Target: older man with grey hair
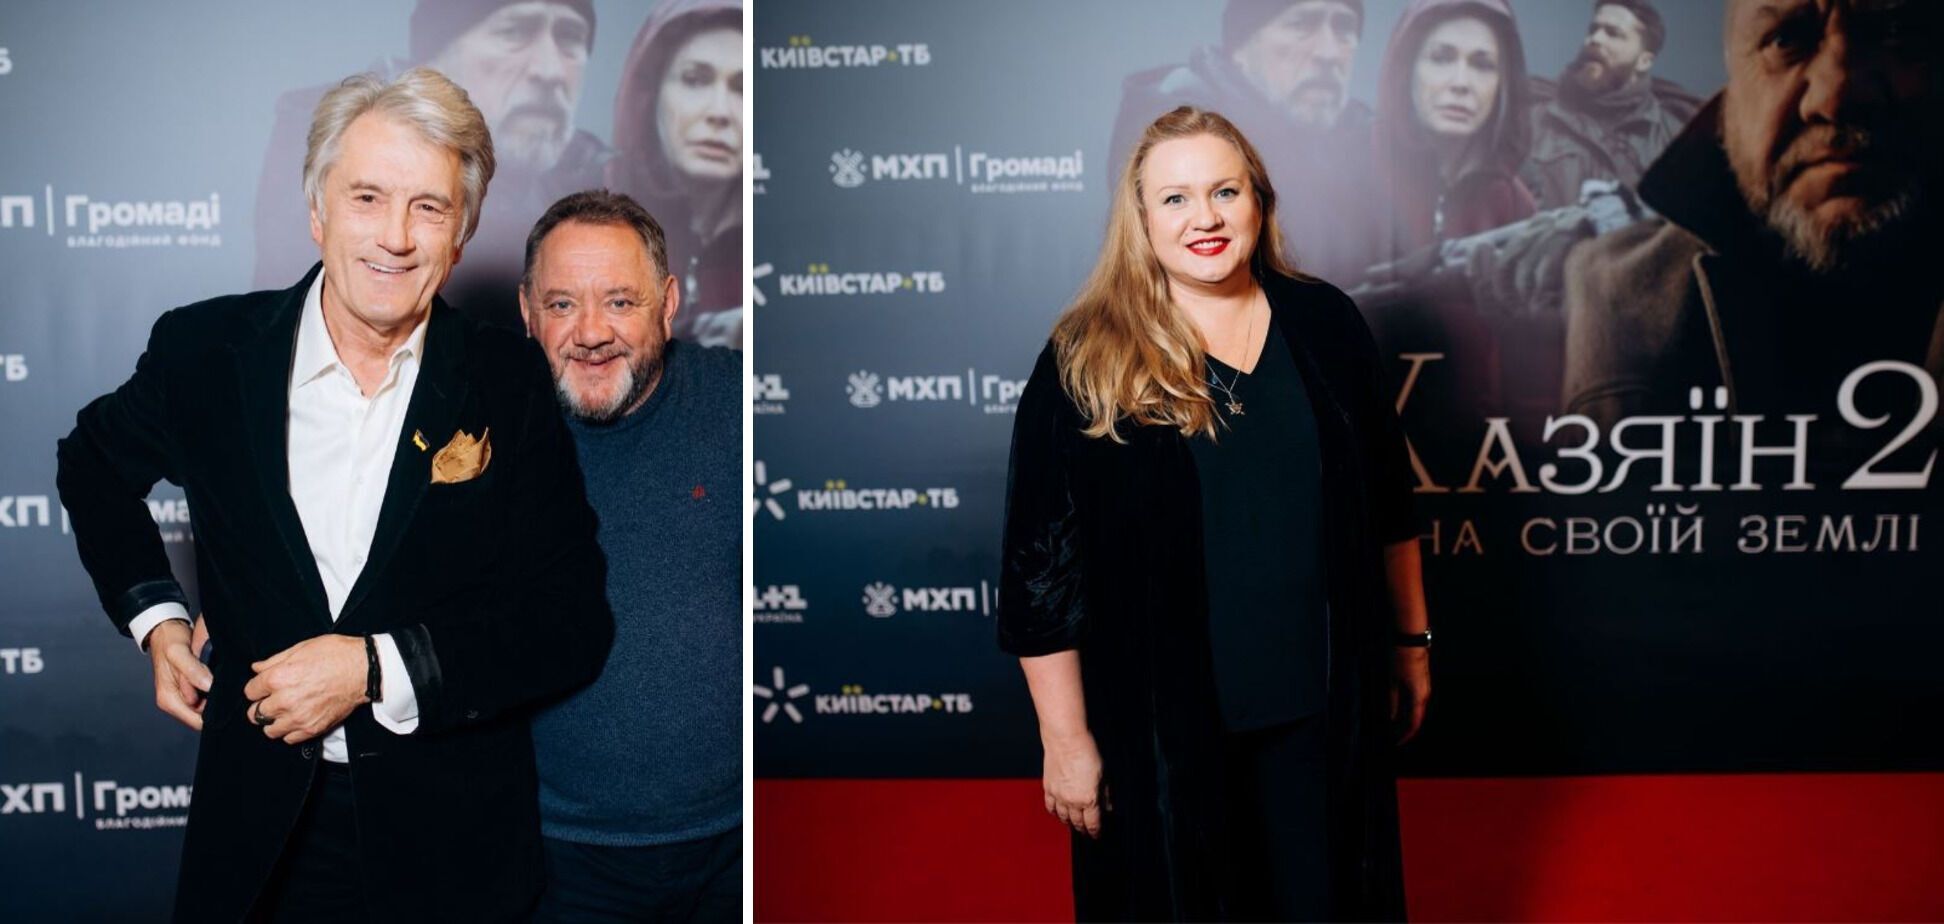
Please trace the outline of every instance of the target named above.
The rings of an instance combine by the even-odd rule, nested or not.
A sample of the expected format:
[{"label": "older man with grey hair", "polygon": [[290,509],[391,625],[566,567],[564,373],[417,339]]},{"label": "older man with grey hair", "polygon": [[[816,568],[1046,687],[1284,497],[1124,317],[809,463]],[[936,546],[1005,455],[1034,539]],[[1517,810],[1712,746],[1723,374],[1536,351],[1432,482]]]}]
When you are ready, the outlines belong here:
[{"label": "older man with grey hair", "polygon": [[[1925,418],[1924,405],[1944,373],[1944,280],[1929,263],[1944,230],[1944,153],[1944,5],[1931,0],[1727,0],[1724,47],[1728,84],[1645,174],[1640,195],[1661,217],[1576,248],[1568,262],[1565,408],[1609,425],[1627,416],[1702,413],[1809,415],[1807,483],[1837,485],[1868,465],[1873,473],[1917,472],[1936,443],[1937,426],[1893,444],[1884,424]],[[1867,368],[1871,382],[1851,379]]]},{"label": "older man with grey hair", "polygon": [[[599,185],[612,152],[603,140],[575,125],[596,37],[596,8],[590,0],[413,0],[409,21],[409,56],[376,61],[370,70],[389,77],[415,65],[433,67],[466,90],[491,129],[500,171],[470,249],[473,258],[455,270],[443,293],[450,303],[465,313],[518,330],[520,321],[515,290],[525,231],[552,201],[570,192]],[[258,182],[254,222],[255,254],[253,286],[282,285],[315,257],[302,231],[303,201],[293,194],[311,112],[330,85],[310,85],[280,95]]]},{"label": "older man with grey hair", "polygon": [[[212,299],[162,314],[128,382],[84,408],[59,450],[59,485],[83,562],[113,623],[151,657],[158,707],[202,734],[174,913],[178,920],[500,920],[526,913],[540,891],[542,866],[527,708],[581,686],[599,672],[612,638],[602,562],[570,437],[553,406],[547,361],[527,342],[460,317],[437,296],[473,233],[496,161],[485,121],[463,91],[436,71],[415,68],[390,81],[353,76],[326,95],[313,115],[302,177],[320,261],[292,288]],[[195,513],[200,583],[212,654],[206,666],[191,649],[185,602],[142,499],[164,477],[182,487]]]},{"label": "older man with grey hair", "polygon": [[1145,69],[1126,76],[1108,150],[1109,182],[1123,170],[1137,140],[1152,121],[1179,105],[1191,105],[1220,112],[1234,122],[1259,150],[1282,201],[1301,205],[1284,211],[1280,219],[1290,255],[1306,273],[1344,282],[1362,275],[1377,248],[1362,222],[1345,220],[1367,211],[1373,111],[1349,95],[1365,24],[1364,0],[1226,0],[1221,9],[1219,43],[1193,48],[1185,62]]}]

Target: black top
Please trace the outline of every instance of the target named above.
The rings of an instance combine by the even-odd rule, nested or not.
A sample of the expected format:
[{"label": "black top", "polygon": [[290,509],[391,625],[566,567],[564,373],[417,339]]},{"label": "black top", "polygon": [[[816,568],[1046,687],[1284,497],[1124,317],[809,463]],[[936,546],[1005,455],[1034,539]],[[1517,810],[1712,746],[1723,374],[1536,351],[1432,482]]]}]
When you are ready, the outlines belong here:
[{"label": "black top", "polygon": [[[1218,436],[1190,440],[1200,484],[1211,651],[1221,716],[1229,730],[1259,729],[1320,712],[1324,705],[1325,599],[1320,547],[1321,471],[1314,411],[1288,347],[1272,320],[1260,360],[1248,375],[1208,356],[1209,370],[1220,385],[1210,385],[1219,418]],[[1230,391],[1243,410],[1238,414],[1229,411]]]}]

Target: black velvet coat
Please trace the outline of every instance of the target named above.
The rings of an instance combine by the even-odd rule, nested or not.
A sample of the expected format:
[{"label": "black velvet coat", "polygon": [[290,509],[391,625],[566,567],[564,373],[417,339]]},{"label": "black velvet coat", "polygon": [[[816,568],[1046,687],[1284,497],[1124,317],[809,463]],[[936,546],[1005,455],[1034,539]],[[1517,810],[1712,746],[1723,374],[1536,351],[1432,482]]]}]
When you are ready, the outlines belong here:
[{"label": "black velvet coat", "polygon": [[[143,499],[161,478],[183,487],[192,511],[201,602],[215,652],[176,895],[176,922],[241,921],[262,892],[310,794],[322,743],[271,740],[244,716],[251,665],[312,636],[389,633],[397,643],[419,706],[419,725],[410,735],[387,731],[362,704],[344,722],[355,795],[363,894],[374,921],[499,921],[521,917],[540,893],[544,869],[529,709],[587,683],[604,665],[615,628],[604,593],[606,574],[571,437],[558,410],[544,356],[529,340],[461,316],[439,299],[430,310],[418,377],[398,439],[367,562],[334,623],[314,555],[288,488],[288,389],[297,326],[316,267],[291,289],[217,298],[162,314],[128,382],[81,410],[74,431],[58,445],[58,487],[84,564],[117,630],[156,602],[185,602]],[[432,485],[433,454],[462,430],[491,442],[491,459],[476,478]]]},{"label": "black velvet coat", "polygon": [[[1082,436],[1083,420],[1061,385],[1051,346],[1041,356],[1019,404],[1011,455],[998,627],[1001,648],[1020,657],[1079,649],[1089,727],[1100,749],[1112,805],[1097,841],[1076,834],[1072,853],[1077,916],[1083,920],[1214,920],[1230,916],[1221,884],[1225,860],[1222,736],[1209,649],[1199,484],[1188,442],[1173,428],[1121,426],[1125,444]],[[1404,908],[1389,717],[1394,622],[1383,562],[1383,546],[1415,537],[1409,462],[1372,338],[1352,300],[1327,283],[1275,277],[1264,281],[1274,318],[1289,344],[1314,408],[1323,465],[1323,531],[1329,592],[1327,758],[1332,876],[1339,918],[1403,919]]]}]

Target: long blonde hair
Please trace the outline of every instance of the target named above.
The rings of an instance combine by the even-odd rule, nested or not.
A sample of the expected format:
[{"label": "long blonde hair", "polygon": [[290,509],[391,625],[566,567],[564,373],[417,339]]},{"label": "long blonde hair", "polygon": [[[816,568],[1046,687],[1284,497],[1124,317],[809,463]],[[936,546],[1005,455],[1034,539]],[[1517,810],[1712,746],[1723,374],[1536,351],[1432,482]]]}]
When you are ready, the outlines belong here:
[{"label": "long blonde hair", "polygon": [[1258,283],[1272,274],[1297,275],[1284,253],[1284,239],[1275,215],[1276,195],[1258,152],[1231,122],[1217,112],[1182,105],[1149,124],[1127,162],[1113,195],[1104,245],[1099,258],[1082,290],[1056,323],[1052,336],[1064,388],[1087,420],[1084,435],[1125,443],[1117,427],[1122,418],[1137,426],[1164,425],[1176,428],[1185,436],[1215,433],[1216,417],[1206,381],[1205,348],[1197,326],[1173,303],[1164,271],[1147,237],[1140,174],[1152,148],[1163,141],[1207,135],[1229,142],[1243,158],[1263,223],[1249,264]]}]

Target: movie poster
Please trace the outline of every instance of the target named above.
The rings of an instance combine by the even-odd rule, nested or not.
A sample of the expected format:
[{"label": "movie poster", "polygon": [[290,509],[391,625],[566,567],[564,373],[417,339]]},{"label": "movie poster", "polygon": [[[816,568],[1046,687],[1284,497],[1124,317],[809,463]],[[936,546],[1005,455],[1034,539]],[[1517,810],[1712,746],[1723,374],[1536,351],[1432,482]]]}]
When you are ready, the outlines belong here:
[{"label": "movie poster", "polygon": [[[1832,21],[1813,4],[1468,0],[927,5],[856,2],[757,9],[756,314],[756,688],[752,703],[760,776],[1037,776],[1040,750],[1019,667],[993,645],[994,595],[1012,404],[1046,336],[1097,257],[1110,191],[1146,122],[1182,103],[1224,112],[1265,156],[1295,264],[1352,294],[1377,338],[1410,446],[1432,625],[1434,696],[1422,735],[1403,752],[1407,772],[1436,776],[1718,771],[1938,769],[1944,744],[1924,731],[1944,697],[1930,654],[1944,639],[1937,593],[1939,374],[1944,371],[1944,285],[1934,271],[1944,159],[1938,4],[1854,3]],[[1845,41],[1847,71],[1807,67],[1816,47]]]}]

